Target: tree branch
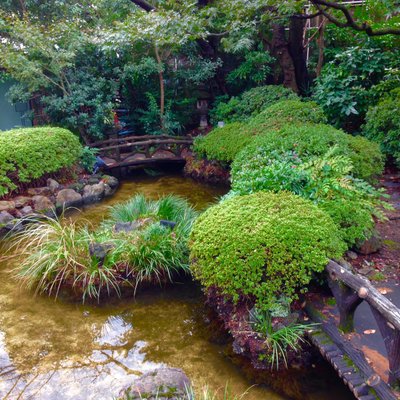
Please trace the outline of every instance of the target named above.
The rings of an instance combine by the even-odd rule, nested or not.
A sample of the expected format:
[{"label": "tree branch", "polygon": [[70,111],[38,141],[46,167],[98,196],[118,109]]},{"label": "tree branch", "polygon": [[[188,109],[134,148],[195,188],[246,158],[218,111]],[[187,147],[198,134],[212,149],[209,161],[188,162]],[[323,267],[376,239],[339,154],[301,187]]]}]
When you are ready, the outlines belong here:
[{"label": "tree branch", "polygon": [[144,10],[148,12],[155,10],[155,7],[149,3],[145,0],[132,0],[130,1]]},{"label": "tree branch", "polygon": [[[359,23],[355,20],[349,9],[343,4],[337,2],[325,0],[310,0],[317,9],[319,13],[325,16],[328,20],[336,25],[336,26],[344,28],[345,27],[349,27],[357,31],[364,32],[371,36],[380,36],[390,34],[396,35],[400,35],[400,28],[387,28],[373,29],[369,24],[365,22]],[[340,11],[346,19],[346,23],[341,21],[328,12],[328,9],[332,9]],[[325,9],[322,7],[326,7]]]}]

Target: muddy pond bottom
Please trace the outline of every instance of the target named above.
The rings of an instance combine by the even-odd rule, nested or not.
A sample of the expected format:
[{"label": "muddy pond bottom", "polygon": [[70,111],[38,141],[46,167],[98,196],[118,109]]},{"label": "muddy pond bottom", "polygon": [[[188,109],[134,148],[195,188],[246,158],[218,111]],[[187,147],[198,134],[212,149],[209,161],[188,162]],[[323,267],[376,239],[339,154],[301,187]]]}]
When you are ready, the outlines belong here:
[{"label": "muddy pond bottom", "polygon": [[[197,390],[207,386],[212,390],[219,390],[222,399],[225,385],[229,386],[231,394],[239,395],[249,389],[244,399],[255,400],[274,400],[285,399],[265,386],[254,386],[225,354],[226,347],[209,341],[210,334],[207,322],[207,311],[200,288],[192,282],[179,283],[169,288],[149,290],[139,294],[136,298],[113,299],[101,305],[76,304],[66,299],[55,300],[44,296],[35,296],[26,289],[20,288],[9,272],[13,265],[2,262],[0,266],[0,399],[88,400],[113,399],[127,386],[143,373],[164,366],[183,368]],[[214,202],[226,189],[202,185],[180,176],[163,176],[159,177],[142,177],[123,182],[117,193],[105,202],[85,208],[82,212],[74,212],[68,217],[81,222],[89,221],[94,227],[105,218],[110,205],[125,201],[135,194],[140,192],[152,198],[171,193],[187,198],[196,208],[201,209]],[[323,378],[320,387],[309,399],[331,400],[352,399],[338,381],[327,386]]]}]

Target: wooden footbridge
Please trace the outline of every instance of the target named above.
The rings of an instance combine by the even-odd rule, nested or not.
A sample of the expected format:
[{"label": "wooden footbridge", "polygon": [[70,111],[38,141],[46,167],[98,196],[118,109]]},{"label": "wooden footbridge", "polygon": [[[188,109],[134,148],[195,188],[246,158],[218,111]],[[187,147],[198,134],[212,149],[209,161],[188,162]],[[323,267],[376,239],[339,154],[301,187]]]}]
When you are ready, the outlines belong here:
[{"label": "wooden footbridge", "polygon": [[[348,265],[331,261],[327,266],[328,282],[336,303],[336,306],[322,306],[312,302],[306,303],[306,311],[313,321],[321,324],[309,334],[309,339],[320,351],[324,358],[332,365],[344,382],[350,389],[356,398],[362,400],[395,400],[400,398],[400,393],[395,391],[400,389],[400,311],[393,303],[371,284],[367,278],[352,272]],[[371,319],[366,322],[372,325],[374,318],[376,322],[376,329],[365,330],[369,334],[380,334],[384,344],[383,349],[386,354],[375,356],[379,352],[373,351],[368,353],[368,348],[362,341],[362,333],[354,331],[354,314],[358,306],[366,301],[372,313]],[[374,336],[374,341],[379,340],[378,336]]]},{"label": "wooden footbridge", "polygon": [[189,149],[193,142],[191,137],[160,135],[147,135],[145,136],[137,136],[119,137],[93,143],[89,147],[99,149],[99,154],[107,165],[106,169],[113,169],[127,167],[138,168],[151,167],[168,164],[182,164],[185,162],[184,155]]}]

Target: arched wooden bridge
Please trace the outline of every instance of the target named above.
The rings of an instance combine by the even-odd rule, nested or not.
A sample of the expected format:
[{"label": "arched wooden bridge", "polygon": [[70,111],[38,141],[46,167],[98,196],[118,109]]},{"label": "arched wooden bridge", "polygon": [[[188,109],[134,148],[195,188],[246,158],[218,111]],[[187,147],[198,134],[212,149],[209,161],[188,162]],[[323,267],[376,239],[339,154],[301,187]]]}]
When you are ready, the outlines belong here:
[{"label": "arched wooden bridge", "polygon": [[111,169],[125,167],[132,167],[136,168],[147,167],[153,167],[162,164],[174,164],[184,163],[184,154],[193,143],[193,139],[189,137],[161,135],[147,135],[143,136],[133,136],[113,138],[107,140],[95,142],[90,145],[91,148],[98,148],[99,154],[107,164],[107,169]]},{"label": "arched wooden bridge", "polygon": [[[398,289],[396,286],[379,290],[364,276],[352,272],[349,265],[341,264],[331,261],[326,268],[328,275],[328,283],[335,300],[335,305],[329,305],[316,301],[306,303],[306,310],[312,321],[320,325],[309,333],[309,339],[320,351],[323,356],[334,368],[340,377],[358,400],[395,400],[400,398],[399,388],[400,384],[400,309],[385,296]],[[364,322],[369,329],[357,333],[354,328],[354,315],[358,306],[363,307]],[[377,347],[371,349],[371,343]]]}]

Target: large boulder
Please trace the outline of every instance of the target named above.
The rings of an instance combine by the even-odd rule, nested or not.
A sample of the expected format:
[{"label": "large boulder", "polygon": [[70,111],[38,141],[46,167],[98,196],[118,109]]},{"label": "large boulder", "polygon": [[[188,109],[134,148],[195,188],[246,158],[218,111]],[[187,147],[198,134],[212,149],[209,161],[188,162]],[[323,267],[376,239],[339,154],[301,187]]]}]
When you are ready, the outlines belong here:
[{"label": "large boulder", "polygon": [[56,205],[58,208],[62,208],[75,207],[82,205],[82,196],[74,190],[72,189],[62,189],[62,190],[58,192],[56,199]]},{"label": "large boulder", "polygon": [[53,203],[49,198],[45,196],[38,195],[32,197],[33,205],[35,211],[41,212],[51,210],[55,207]]},{"label": "large boulder", "polygon": [[50,188],[46,187],[39,187],[37,188],[32,188],[28,189],[27,193],[31,196],[36,196],[40,195],[43,196],[47,196],[51,195],[51,191]]},{"label": "large boulder", "polygon": [[370,238],[363,241],[360,241],[356,243],[356,250],[359,254],[366,255],[372,254],[377,252],[382,248],[383,244],[382,238],[381,237],[378,231],[375,231]]},{"label": "large boulder", "polygon": [[103,177],[103,181],[113,189],[115,189],[117,188],[119,184],[119,180],[115,177],[107,175],[104,175]]},{"label": "large boulder", "polygon": [[88,204],[93,203],[99,201],[104,197],[105,193],[105,185],[103,182],[99,182],[101,183],[90,185],[86,185],[83,190],[83,196],[82,196],[84,204]]},{"label": "large boulder", "polygon": [[60,185],[56,180],[49,178],[46,183],[48,188],[49,188],[52,193],[54,193],[58,190],[60,189]]},{"label": "large boulder", "polygon": [[173,368],[160,368],[144,374],[130,387],[122,392],[120,399],[141,400],[141,399],[158,400],[181,400],[187,397],[187,390],[190,386],[190,381],[186,375],[181,369]]},{"label": "large boulder", "polygon": [[14,209],[15,207],[15,202],[13,201],[0,201],[0,212],[4,211],[8,211]]}]

